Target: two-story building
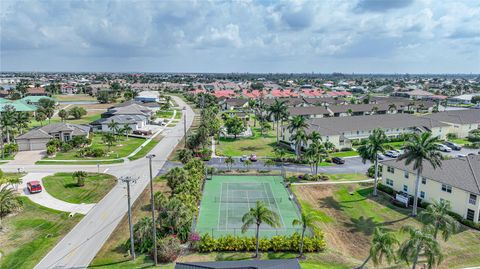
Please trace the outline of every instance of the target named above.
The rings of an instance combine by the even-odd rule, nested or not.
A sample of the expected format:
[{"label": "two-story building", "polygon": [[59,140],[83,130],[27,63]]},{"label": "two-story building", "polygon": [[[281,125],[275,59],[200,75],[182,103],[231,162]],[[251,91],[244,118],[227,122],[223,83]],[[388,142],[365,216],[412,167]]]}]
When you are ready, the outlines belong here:
[{"label": "two-story building", "polygon": [[449,132],[456,135],[460,138],[464,138],[467,137],[470,131],[480,128],[480,111],[475,109],[469,109],[465,110],[458,110],[435,113],[428,115],[422,117],[426,118],[431,119],[445,123],[451,126]]},{"label": "two-story building", "polygon": [[[450,203],[452,212],[456,213],[466,219],[477,223],[480,222],[480,155],[470,156],[457,158],[442,161],[441,166],[434,169],[427,161],[424,165],[419,189],[418,197],[428,203],[432,203],[436,201],[444,200]],[[413,168],[412,164],[407,166],[404,161],[389,160],[381,162],[383,166],[382,175],[382,183],[398,192],[403,192],[413,196],[415,191],[416,172]]]}]

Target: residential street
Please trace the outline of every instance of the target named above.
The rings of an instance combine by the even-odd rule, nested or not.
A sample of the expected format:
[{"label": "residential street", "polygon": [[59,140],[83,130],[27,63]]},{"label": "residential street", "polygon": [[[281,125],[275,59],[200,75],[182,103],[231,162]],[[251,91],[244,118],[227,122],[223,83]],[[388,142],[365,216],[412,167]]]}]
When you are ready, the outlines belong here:
[{"label": "residential street", "polygon": [[[127,211],[127,197],[125,185],[120,182],[53,248],[41,261],[35,268],[86,268],[114,230]],[[106,172],[117,177],[128,176],[138,178],[137,182],[131,186],[132,204],[149,183],[149,176],[148,161],[145,157],[138,160],[120,164],[100,165],[100,172]],[[153,170],[155,175],[162,168],[167,158],[184,135],[183,124],[178,124],[162,133],[163,138],[150,153],[157,155],[153,160]],[[67,172],[82,170],[92,172],[97,172],[97,166],[93,165],[28,165],[22,166],[5,164],[1,167],[4,172],[16,172],[19,167],[28,172],[42,173]],[[191,126],[194,116],[193,110],[179,98],[173,97],[180,107],[187,106],[187,129]]]}]

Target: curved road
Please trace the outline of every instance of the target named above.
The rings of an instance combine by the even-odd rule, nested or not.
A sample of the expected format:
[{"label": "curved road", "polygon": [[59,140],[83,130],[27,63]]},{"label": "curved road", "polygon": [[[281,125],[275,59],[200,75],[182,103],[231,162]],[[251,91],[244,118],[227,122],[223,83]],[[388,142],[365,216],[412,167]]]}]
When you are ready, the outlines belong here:
[{"label": "curved road", "polygon": [[[127,205],[126,190],[124,184],[119,182],[54,248],[45,256],[35,268],[39,269],[54,268],[87,268],[90,263],[127,212]],[[117,177],[128,176],[139,178],[137,182],[131,186],[132,204],[138,197],[149,183],[149,174],[148,161],[145,157],[138,160],[120,164],[100,165],[100,172],[107,170],[111,174]],[[152,161],[154,175],[160,170],[168,157],[183,137],[184,131],[182,121],[174,127],[166,130],[161,134],[164,138],[152,149],[151,153],[157,155]],[[93,172],[97,172],[97,166],[87,165],[26,165],[22,167],[28,172],[62,172],[82,170]],[[187,129],[191,126],[194,116],[194,112],[184,101],[177,97],[173,97],[179,106],[187,108],[186,112]],[[18,166],[2,164],[2,170],[16,173]]]}]

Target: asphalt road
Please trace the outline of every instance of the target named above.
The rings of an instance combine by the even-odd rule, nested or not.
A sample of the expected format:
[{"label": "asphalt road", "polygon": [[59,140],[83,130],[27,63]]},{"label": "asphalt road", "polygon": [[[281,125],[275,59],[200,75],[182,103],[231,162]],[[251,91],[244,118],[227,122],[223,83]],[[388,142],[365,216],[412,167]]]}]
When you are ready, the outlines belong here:
[{"label": "asphalt road", "polygon": [[[90,263],[127,212],[126,186],[120,182],[54,247],[35,268],[39,269],[54,268],[87,268]],[[148,161],[145,157],[138,160],[121,164],[105,165],[100,166],[100,172],[105,172],[119,178],[123,176],[131,176],[139,179],[131,186],[132,204],[149,183],[149,176]],[[168,129],[162,133],[163,138],[150,153],[156,155],[152,162],[154,174],[159,172],[168,157],[183,136],[184,131],[183,124],[178,124],[174,128]],[[77,166],[69,165],[27,165],[22,168],[29,172],[53,172],[82,170],[96,172],[97,166],[81,165]],[[180,107],[187,106],[187,129],[191,126],[194,116],[193,110],[179,98],[173,97]],[[18,166],[6,164],[1,167],[3,171],[17,171]]]}]

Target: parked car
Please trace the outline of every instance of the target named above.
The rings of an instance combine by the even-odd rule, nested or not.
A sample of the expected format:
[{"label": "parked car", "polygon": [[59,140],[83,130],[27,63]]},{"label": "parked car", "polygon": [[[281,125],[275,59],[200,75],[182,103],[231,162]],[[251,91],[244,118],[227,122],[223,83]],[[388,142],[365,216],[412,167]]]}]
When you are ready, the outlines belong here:
[{"label": "parked car", "polygon": [[29,181],[31,182],[27,182],[27,188],[29,192],[29,193],[33,194],[34,193],[38,193],[42,191],[42,187],[39,181]]},{"label": "parked car", "polygon": [[467,155],[463,154],[457,154],[457,157],[460,157],[458,158],[463,157],[467,157]]},{"label": "parked car", "polygon": [[150,130],[135,130],[131,133],[138,135],[143,135],[141,136],[150,135],[152,134],[152,131]]},{"label": "parked car", "polygon": [[435,144],[437,145],[437,149],[440,151],[445,152],[451,152],[452,150],[451,148],[445,145],[441,144]]},{"label": "parked car", "polygon": [[389,150],[385,152],[385,156],[392,158],[396,158],[400,156],[400,155],[397,151],[393,150]]},{"label": "parked car", "polygon": [[459,145],[449,141],[447,141],[443,144],[445,145],[453,150],[454,150],[458,151],[462,149],[463,148]]},{"label": "parked car", "polygon": [[247,160],[248,159],[247,155],[243,155],[240,159],[241,162],[243,162]]},{"label": "parked car", "polygon": [[251,154],[249,158],[251,160],[249,161],[256,162],[257,160],[257,156],[255,154]]},{"label": "parked car", "polygon": [[333,157],[332,160],[333,163],[338,164],[344,164],[345,162],[345,160],[339,157]]},{"label": "parked car", "polygon": [[385,158],[385,156],[383,154],[379,153],[377,157],[378,157],[378,160],[384,160]]}]

